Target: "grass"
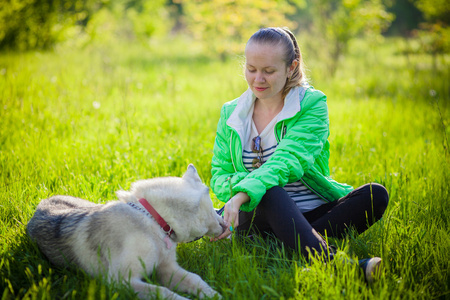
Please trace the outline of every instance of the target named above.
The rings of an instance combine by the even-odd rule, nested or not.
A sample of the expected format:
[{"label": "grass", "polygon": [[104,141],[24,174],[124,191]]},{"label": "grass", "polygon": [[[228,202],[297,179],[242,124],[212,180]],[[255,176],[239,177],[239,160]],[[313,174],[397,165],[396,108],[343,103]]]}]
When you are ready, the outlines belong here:
[{"label": "grass", "polygon": [[[136,45],[115,45],[111,47],[91,47],[81,50],[60,49],[50,53],[0,53],[0,258],[0,295],[5,299],[133,299],[135,294],[125,285],[107,285],[102,278],[90,278],[82,270],[54,268],[26,236],[26,225],[40,200],[55,194],[68,194],[101,203],[115,198],[115,191],[127,188],[137,179],[171,175],[180,177],[189,163],[194,163],[205,183],[209,184],[212,149],[221,104],[238,96],[247,88],[241,74],[239,57],[222,62],[206,56],[189,44],[174,41],[146,48]],[[385,267],[378,282],[367,286],[356,266],[338,261],[327,265],[317,261],[308,264],[300,255],[278,248],[273,241],[223,241],[211,243],[206,240],[180,245],[177,250],[180,264],[203,278],[227,299],[277,299],[300,298],[323,299],[450,298],[449,262],[448,255],[450,251],[449,150],[450,57],[443,57],[437,71],[432,71],[431,58],[426,55],[406,57],[398,54],[400,40],[388,40],[383,46],[375,47],[364,41],[355,42],[334,79],[324,76],[326,69],[312,51],[305,53],[313,85],[327,94],[331,126],[331,173],[336,180],[358,186],[372,181],[384,184],[390,193],[390,202],[384,218],[362,235],[350,234],[345,240],[329,240],[339,248],[339,256],[346,258],[382,256]],[[211,194],[214,204],[219,205],[217,199]]]}]

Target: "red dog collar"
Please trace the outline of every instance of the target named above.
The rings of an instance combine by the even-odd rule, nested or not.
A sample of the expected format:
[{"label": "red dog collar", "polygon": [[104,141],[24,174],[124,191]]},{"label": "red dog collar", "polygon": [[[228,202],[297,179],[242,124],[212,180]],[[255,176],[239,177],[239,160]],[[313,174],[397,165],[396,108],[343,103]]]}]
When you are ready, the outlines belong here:
[{"label": "red dog collar", "polygon": [[158,213],[149,203],[145,198],[140,198],[139,201],[144,207],[153,217],[165,232],[169,237],[170,237],[173,232],[174,232],[170,225],[167,224],[167,223]]}]

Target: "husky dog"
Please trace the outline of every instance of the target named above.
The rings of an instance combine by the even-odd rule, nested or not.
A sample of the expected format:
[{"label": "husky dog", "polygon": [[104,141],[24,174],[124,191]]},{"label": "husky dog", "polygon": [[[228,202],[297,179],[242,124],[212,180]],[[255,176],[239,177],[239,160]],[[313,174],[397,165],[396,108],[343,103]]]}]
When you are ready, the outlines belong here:
[{"label": "husky dog", "polygon": [[[209,196],[209,190],[202,182],[192,163],[182,177],[165,177],[138,181],[132,184],[130,191],[118,191],[117,195],[120,201],[112,201],[105,204],[97,204],[81,199],[69,196],[55,196],[41,201],[27,226],[28,233],[52,264],[59,266],[74,264],[83,269],[91,275],[106,274],[109,280],[129,282],[140,298],[154,297],[157,293],[165,299],[187,299],[171,291],[175,288],[179,291],[195,294],[201,297],[222,297],[198,276],[183,269],[176,263],[176,245],[180,242],[188,242],[205,235],[213,237],[221,234],[224,230],[223,219],[216,214]],[[168,288],[151,284],[143,281],[144,276],[151,273],[155,271],[161,283]]]}]

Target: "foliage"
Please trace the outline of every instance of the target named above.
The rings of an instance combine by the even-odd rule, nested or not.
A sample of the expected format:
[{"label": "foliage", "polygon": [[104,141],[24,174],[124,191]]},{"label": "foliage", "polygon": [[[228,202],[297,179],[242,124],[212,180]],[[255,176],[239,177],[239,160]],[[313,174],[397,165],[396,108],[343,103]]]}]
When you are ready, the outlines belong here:
[{"label": "foliage", "polygon": [[386,30],[385,35],[392,36],[400,36],[407,37],[411,35],[411,31],[418,28],[419,23],[423,22],[423,13],[413,4],[411,0],[387,0],[383,1],[387,8],[387,11],[395,15],[395,18],[392,22],[389,28]]},{"label": "foliage", "polygon": [[446,0],[416,0],[414,2],[418,9],[422,11],[426,19],[426,22],[421,24],[418,30],[415,30],[414,35],[420,39],[422,47],[422,51],[432,54],[433,58],[433,65],[435,70],[437,67],[437,56],[443,54],[450,52],[450,6]]},{"label": "foliage", "polygon": [[436,23],[432,24],[428,23],[424,23],[421,25],[421,29],[416,31],[416,35],[419,37],[422,43],[424,52],[434,55],[448,53],[450,52],[450,27],[446,26],[441,23]]},{"label": "foliage", "polygon": [[118,40],[123,39],[129,40],[138,39],[146,43],[149,37],[156,35],[165,35],[172,26],[172,22],[167,19],[168,9],[165,5],[165,0],[154,0],[150,1],[140,0],[49,0],[45,1],[35,0],[8,0],[5,4],[0,7],[0,49],[26,50],[33,49],[49,49],[58,42],[68,41],[73,44],[83,46],[90,42],[103,42],[114,39]]},{"label": "foliage", "polygon": [[189,31],[196,38],[202,41],[206,49],[211,53],[220,56],[223,60],[230,54],[242,53],[243,46],[253,33],[262,27],[283,26],[287,26],[294,30],[297,24],[286,17],[295,12],[295,7],[285,0],[274,1],[270,0],[262,0],[258,1],[246,0],[196,0],[192,1],[184,0],[182,2],[184,8],[186,25]]},{"label": "foliage", "polygon": [[430,22],[439,22],[450,26],[450,7],[448,1],[444,0],[412,0],[419,10],[423,12],[426,19]]},{"label": "foliage", "polygon": [[[210,179],[210,161],[221,104],[240,95],[247,87],[237,60],[218,61],[201,54],[190,40],[173,40],[150,49],[134,43],[107,48],[57,49],[53,52],[0,53],[0,138],[0,291],[3,299],[138,299],[127,285],[107,285],[102,278],[91,278],[78,269],[64,269],[52,267],[26,234],[25,227],[40,200],[55,194],[68,194],[101,203],[115,198],[115,191],[128,188],[134,180],[162,176],[180,176],[189,163],[194,163],[206,184]],[[384,218],[362,235],[351,234],[343,240],[329,240],[338,247],[340,260],[328,264],[318,261],[307,262],[297,254],[278,247],[273,241],[249,240],[211,243],[206,239],[178,246],[177,253],[182,266],[197,273],[228,299],[433,299],[450,296],[449,234],[450,208],[448,183],[450,179],[449,125],[450,119],[449,56],[443,56],[433,74],[429,54],[416,53],[406,57],[398,53],[399,40],[390,40],[375,49],[370,42],[357,39],[352,41],[336,78],[326,78],[316,67],[322,59],[308,60],[315,88],[324,91],[328,98],[331,134],[330,165],[333,178],[357,186],[369,182],[380,182],[386,186],[390,195],[390,202]],[[357,266],[345,262],[347,258],[355,259],[370,256],[382,256],[385,268],[378,283],[366,285]],[[211,195],[216,206],[221,204]]]},{"label": "foliage", "polygon": [[[23,51],[34,49],[50,49],[64,44],[76,48],[83,48],[92,43],[103,44],[109,47],[119,43],[127,43],[137,40],[145,44],[154,43],[150,38],[155,37],[160,38],[174,32],[185,34],[194,37],[210,55],[225,59],[236,53],[241,53],[248,38],[259,28],[270,26],[287,26],[301,37],[306,35],[315,37],[303,43],[312,56],[321,57],[326,64],[325,74],[334,75],[348,49],[351,40],[361,35],[370,36],[375,45],[381,38],[381,33],[388,28],[394,16],[388,12],[383,2],[395,7],[401,20],[409,10],[405,2],[410,0],[279,0],[275,1],[269,0],[256,1],[246,0],[167,0],[6,0],[0,7],[0,50],[6,49]],[[447,52],[447,44],[448,5],[442,0],[416,0],[415,3],[431,21],[420,30],[415,32],[427,50],[437,54]],[[418,18],[408,21],[408,28],[417,26]]]},{"label": "foliage", "polygon": [[329,74],[333,77],[338,67],[340,58],[348,52],[348,47],[350,40],[362,35],[367,36],[374,41],[381,37],[381,33],[387,29],[394,17],[392,14],[387,12],[385,7],[380,0],[316,0],[308,2],[311,12],[314,17],[314,33],[319,39],[320,47],[316,47],[326,52],[321,56],[328,60]]},{"label": "foliage", "polygon": [[8,47],[23,50],[33,48],[48,48],[54,43],[59,32],[63,26],[56,28],[54,26],[58,21],[58,13],[59,1],[46,2],[37,0],[8,0],[0,6],[0,49]]},{"label": "foliage", "polygon": [[331,75],[335,74],[340,57],[347,52],[348,43],[351,39],[361,35],[365,35],[374,38],[380,37],[381,32],[388,27],[393,18],[392,14],[386,12],[381,0],[338,0],[330,1],[326,0],[318,1],[254,1],[246,0],[232,1],[228,0],[214,1],[196,1],[183,1],[187,27],[194,36],[201,40],[210,52],[218,54],[223,58],[229,54],[242,53],[243,46],[250,36],[261,27],[276,26],[286,26],[295,31],[300,23],[304,25],[306,21],[294,18],[301,15],[297,11],[303,11],[312,24],[312,29],[320,41],[315,41],[315,50],[322,50],[327,52],[322,57],[329,57],[329,68]]},{"label": "foliage", "polygon": [[114,41],[121,40],[131,41],[136,39],[144,43],[148,43],[148,39],[153,36],[160,35],[164,35],[169,31],[172,26],[172,22],[168,17],[168,12],[165,6],[165,0],[154,0],[150,1],[138,0],[115,0],[107,3],[103,9],[94,14],[92,18],[87,25],[86,30],[91,40],[103,42],[105,39]]}]

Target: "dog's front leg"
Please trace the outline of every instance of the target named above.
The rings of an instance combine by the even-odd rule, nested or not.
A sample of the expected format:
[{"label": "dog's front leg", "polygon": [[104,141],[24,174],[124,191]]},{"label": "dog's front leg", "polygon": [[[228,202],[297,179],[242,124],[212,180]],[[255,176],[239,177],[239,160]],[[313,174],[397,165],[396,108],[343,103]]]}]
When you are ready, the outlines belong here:
[{"label": "dog's front leg", "polygon": [[[121,260],[117,257],[109,269],[109,276],[110,280],[120,282],[120,281],[129,282],[130,285],[137,294],[140,299],[154,299],[155,297],[164,299],[175,300],[190,300],[177,294],[165,287],[146,282],[142,277],[142,271],[147,274],[151,274],[151,269],[147,270],[142,270],[141,262],[137,262],[136,260]],[[153,261],[148,259],[147,263],[149,266],[153,265]],[[128,274],[128,278],[121,275],[122,274]],[[125,265],[127,268],[120,268]]]},{"label": "dog's front leg", "polygon": [[189,299],[181,296],[171,291],[167,288],[150,284],[145,282],[140,278],[133,278],[130,280],[130,284],[134,290],[138,293],[138,297],[141,299],[150,299],[158,295],[164,299],[177,300],[189,300]]},{"label": "dog's front leg", "polygon": [[220,294],[210,287],[207,283],[203,281],[199,275],[189,272],[180,267],[176,262],[168,262],[161,264],[158,268],[158,274],[162,284],[166,286],[171,290],[176,289],[176,290],[196,295],[198,293],[200,300],[206,296],[211,298],[215,296],[219,299],[222,298]]}]

